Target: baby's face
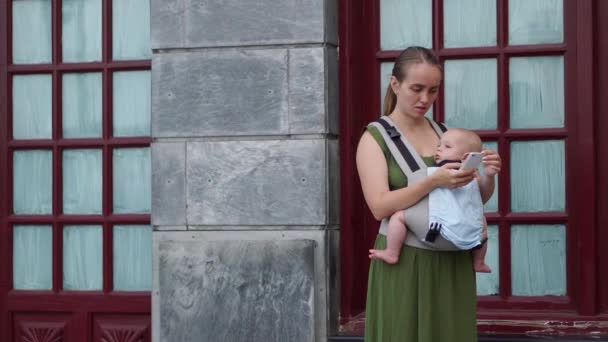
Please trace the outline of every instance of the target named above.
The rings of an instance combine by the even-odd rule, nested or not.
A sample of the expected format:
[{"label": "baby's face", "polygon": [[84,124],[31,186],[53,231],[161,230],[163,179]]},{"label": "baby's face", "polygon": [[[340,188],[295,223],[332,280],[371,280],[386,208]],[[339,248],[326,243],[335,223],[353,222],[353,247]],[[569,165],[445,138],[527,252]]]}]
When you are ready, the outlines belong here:
[{"label": "baby's face", "polygon": [[448,130],[441,137],[438,145],[436,149],[434,157],[436,162],[439,162],[445,160],[462,160],[467,152],[468,145],[465,138],[462,133],[456,131]]}]

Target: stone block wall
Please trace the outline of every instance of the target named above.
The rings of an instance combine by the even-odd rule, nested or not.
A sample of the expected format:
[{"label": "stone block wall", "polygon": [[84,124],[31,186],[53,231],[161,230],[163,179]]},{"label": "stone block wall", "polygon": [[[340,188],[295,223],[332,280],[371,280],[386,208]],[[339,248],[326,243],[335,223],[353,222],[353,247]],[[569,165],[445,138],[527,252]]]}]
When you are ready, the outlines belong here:
[{"label": "stone block wall", "polygon": [[338,145],[337,0],[151,0],[152,59],[152,222],[154,230],[153,340],[157,342],[192,341],[323,341],[335,328],[338,316],[339,164]]}]

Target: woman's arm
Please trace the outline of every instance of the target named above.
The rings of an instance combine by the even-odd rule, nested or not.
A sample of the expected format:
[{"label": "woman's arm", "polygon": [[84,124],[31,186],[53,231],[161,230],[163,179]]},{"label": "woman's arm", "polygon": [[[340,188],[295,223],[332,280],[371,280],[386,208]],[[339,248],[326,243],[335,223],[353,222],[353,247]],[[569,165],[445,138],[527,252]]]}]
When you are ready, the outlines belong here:
[{"label": "woman's arm", "polygon": [[457,168],[459,163],[447,164],[440,170],[416,183],[401,189],[390,191],[388,180],[388,169],[386,160],[380,147],[369,132],[365,132],[360,140],[356,157],[357,168],[366,202],[374,217],[379,220],[389,216],[395,212],[412,206],[420,200],[435,188],[440,186],[453,187],[461,186],[470,182],[473,176],[473,170],[452,172],[448,168]]}]

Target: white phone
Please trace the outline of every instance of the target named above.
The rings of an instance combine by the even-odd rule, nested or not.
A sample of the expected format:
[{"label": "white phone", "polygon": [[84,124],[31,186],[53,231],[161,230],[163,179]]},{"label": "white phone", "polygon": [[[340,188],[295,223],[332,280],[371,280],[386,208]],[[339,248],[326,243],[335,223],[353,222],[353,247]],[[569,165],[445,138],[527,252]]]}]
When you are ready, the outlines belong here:
[{"label": "white phone", "polygon": [[470,152],[462,163],[460,167],[460,170],[464,170],[477,169],[481,163],[483,155],[479,152]]}]

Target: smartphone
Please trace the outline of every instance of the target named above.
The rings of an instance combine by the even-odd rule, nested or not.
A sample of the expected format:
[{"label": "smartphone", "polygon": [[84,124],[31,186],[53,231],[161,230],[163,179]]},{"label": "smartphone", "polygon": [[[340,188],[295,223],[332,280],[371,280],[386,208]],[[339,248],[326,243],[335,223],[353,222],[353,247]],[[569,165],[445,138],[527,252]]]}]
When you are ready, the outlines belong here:
[{"label": "smartphone", "polygon": [[479,152],[470,152],[462,163],[460,167],[460,170],[462,170],[477,169],[481,163],[483,155]]}]

